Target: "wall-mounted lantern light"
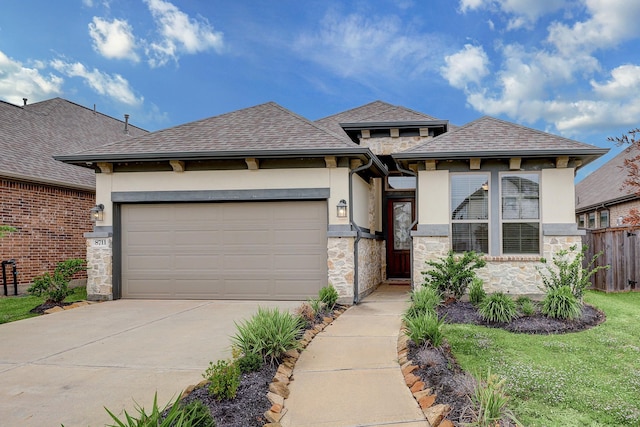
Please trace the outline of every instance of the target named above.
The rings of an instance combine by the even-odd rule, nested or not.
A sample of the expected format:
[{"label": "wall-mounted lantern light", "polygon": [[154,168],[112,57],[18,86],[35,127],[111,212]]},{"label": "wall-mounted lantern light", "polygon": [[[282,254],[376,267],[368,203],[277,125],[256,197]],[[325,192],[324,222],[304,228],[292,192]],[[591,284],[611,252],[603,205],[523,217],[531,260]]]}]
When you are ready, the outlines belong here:
[{"label": "wall-mounted lantern light", "polygon": [[92,222],[102,221],[103,220],[104,206],[103,204],[99,204],[90,209],[91,217]]},{"label": "wall-mounted lantern light", "polygon": [[345,200],[341,199],[337,205],[337,217],[342,218],[346,218],[347,216],[347,204]]}]

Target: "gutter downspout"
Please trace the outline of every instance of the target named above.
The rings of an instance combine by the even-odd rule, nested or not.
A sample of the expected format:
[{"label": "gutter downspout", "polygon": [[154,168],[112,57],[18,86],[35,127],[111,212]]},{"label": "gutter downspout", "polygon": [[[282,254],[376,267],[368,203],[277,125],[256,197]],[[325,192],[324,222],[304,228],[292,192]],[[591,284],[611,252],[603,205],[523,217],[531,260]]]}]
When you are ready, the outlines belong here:
[{"label": "gutter downspout", "polygon": [[353,187],[352,176],[356,173],[370,168],[373,163],[373,158],[370,158],[367,164],[354,169],[349,172],[349,220],[351,229],[356,231],[356,238],[354,242],[354,284],[353,293],[354,291],[353,304],[356,305],[359,303],[359,284],[358,277],[359,273],[358,256],[358,250],[359,242],[362,236],[360,227],[355,222],[353,219]]},{"label": "gutter downspout", "polygon": [[409,233],[411,239],[410,256],[410,287],[413,292],[414,289],[414,259],[413,236],[411,235],[411,231],[416,225],[419,221],[418,210],[418,187],[419,185],[418,180],[417,173],[411,170],[402,168],[396,160],[396,168],[403,173],[407,174],[407,175],[416,177],[416,185],[414,201],[415,216],[415,220],[411,223]]}]

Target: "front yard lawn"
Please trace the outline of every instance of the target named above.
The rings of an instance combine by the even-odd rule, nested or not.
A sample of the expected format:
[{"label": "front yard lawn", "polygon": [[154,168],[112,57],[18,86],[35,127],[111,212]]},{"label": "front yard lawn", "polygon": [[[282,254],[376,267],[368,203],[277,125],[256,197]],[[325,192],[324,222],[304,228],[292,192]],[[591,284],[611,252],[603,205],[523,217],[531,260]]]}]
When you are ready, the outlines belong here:
[{"label": "front yard lawn", "polygon": [[[0,298],[0,324],[37,316],[38,314],[29,312],[32,309],[45,302],[45,298],[28,295],[23,295],[23,296]],[[87,295],[86,292],[86,287],[78,287],[72,289],[72,293],[64,300],[67,302],[86,300]]]},{"label": "front yard lawn", "polygon": [[506,392],[511,396],[509,407],[525,426],[597,426],[640,425],[640,316],[640,293],[610,294],[587,292],[584,301],[604,311],[608,319],[603,324],[582,332],[553,335],[532,335],[511,333],[501,329],[465,324],[447,324],[442,328],[461,367],[468,372],[482,374],[488,371],[501,375],[507,382]]}]

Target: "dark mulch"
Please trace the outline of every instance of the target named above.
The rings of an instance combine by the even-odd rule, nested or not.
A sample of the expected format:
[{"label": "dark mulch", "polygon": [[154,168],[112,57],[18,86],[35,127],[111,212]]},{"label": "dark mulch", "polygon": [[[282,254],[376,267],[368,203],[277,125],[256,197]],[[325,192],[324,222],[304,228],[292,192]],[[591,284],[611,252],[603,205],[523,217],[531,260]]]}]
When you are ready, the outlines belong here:
[{"label": "dark mulch", "polygon": [[217,427],[262,427],[267,421],[262,415],[272,406],[266,396],[269,385],[276,371],[275,367],[265,365],[261,370],[246,374],[242,374],[241,382],[235,399],[218,401],[209,395],[207,386],[196,389],[183,400],[185,404],[197,399],[209,407]]},{"label": "dark mulch", "polygon": [[45,311],[54,307],[62,307],[67,306],[73,304],[72,302],[56,302],[48,301],[30,310],[30,313],[39,314],[43,315]]},{"label": "dark mulch", "polygon": [[[408,357],[414,365],[419,367],[414,373],[430,388],[437,394],[436,403],[442,403],[450,405],[451,411],[448,417],[457,427],[473,421],[473,411],[471,403],[471,398],[476,382],[472,376],[461,369],[447,344],[437,348],[426,346],[418,347],[410,341]],[[438,315],[445,318],[446,323],[464,323],[504,329],[511,332],[533,334],[553,334],[575,332],[588,329],[604,322],[605,316],[603,312],[592,306],[584,304],[582,318],[575,320],[566,320],[550,319],[537,312],[533,315],[519,318],[509,323],[495,323],[487,322],[482,319],[473,305],[468,302],[458,301],[438,307]],[[500,426],[510,426],[509,421],[503,420]]]}]

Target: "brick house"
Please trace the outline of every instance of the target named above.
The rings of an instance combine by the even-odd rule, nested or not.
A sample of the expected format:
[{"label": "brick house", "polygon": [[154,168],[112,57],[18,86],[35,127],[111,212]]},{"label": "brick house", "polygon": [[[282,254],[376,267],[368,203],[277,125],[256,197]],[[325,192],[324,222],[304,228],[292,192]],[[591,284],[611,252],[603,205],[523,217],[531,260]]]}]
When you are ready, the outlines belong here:
[{"label": "brick house", "polygon": [[39,102],[20,106],[0,101],[0,145],[2,152],[0,159],[0,224],[12,226],[18,230],[0,239],[0,256],[2,260],[15,259],[18,272],[18,280],[21,285],[28,285],[34,277],[53,269],[57,262],[70,258],[86,258],[86,240],[82,234],[92,229],[89,211],[95,204],[95,175],[92,171],[55,161],[52,156],[60,153],[80,151],[106,143],[142,135],[147,131],[60,98]]},{"label": "brick house", "polygon": [[632,209],[640,209],[640,196],[634,193],[633,189],[622,185],[627,176],[627,171],[624,165],[625,159],[632,159],[638,156],[638,146],[630,146],[576,184],[576,202],[575,206],[576,220],[579,228],[591,229],[624,226],[624,219]]},{"label": "brick house", "polygon": [[442,120],[402,107],[378,101],[313,122],[271,102],[77,153],[56,156],[57,160],[91,169],[96,173],[97,202],[104,205],[104,216],[86,236],[89,271],[87,290],[90,299],[137,298],[170,299],[278,299],[305,300],[329,282],[337,288],[342,302],[357,302],[384,281],[394,280],[421,286],[424,261],[444,256],[451,249],[457,252],[473,249],[484,254],[488,264],[480,273],[488,290],[518,294],[538,292],[540,259],[579,242],[584,232],[576,228],[574,209],[574,171],[604,154],[607,150],[486,116],[459,128]]}]

